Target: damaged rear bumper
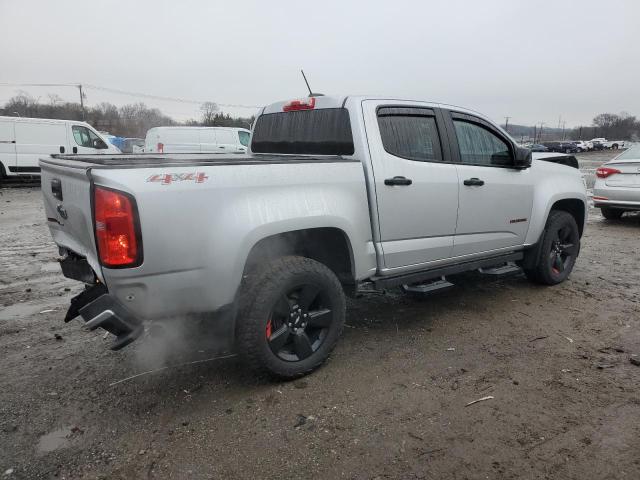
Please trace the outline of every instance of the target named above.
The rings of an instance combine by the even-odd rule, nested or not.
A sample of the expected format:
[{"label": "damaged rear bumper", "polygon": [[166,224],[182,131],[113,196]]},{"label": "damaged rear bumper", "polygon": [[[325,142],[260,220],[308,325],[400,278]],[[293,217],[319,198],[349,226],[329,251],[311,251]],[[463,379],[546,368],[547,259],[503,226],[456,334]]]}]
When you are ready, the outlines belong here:
[{"label": "damaged rear bumper", "polygon": [[109,293],[105,285],[101,283],[96,283],[72,299],[70,307],[65,318],[65,323],[79,316],[86,322],[86,326],[90,330],[102,328],[116,336],[114,343],[109,347],[113,350],[119,350],[132,342],[140,336],[144,330],[142,322],[138,320],[116,299]]}]

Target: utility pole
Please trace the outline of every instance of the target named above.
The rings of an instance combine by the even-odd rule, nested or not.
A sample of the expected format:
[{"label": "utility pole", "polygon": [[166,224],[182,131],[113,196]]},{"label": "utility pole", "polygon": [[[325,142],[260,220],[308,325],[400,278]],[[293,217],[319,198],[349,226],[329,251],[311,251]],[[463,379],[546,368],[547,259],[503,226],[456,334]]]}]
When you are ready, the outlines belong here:
[{"label": "utility pole", "polygon": [[545,124],[545,122],[541,122],[539,131],[540,141],[541,143],[543,139],[543,128]]},{"label": "utility pole", "polygon": [[534,124],[533,139],[533,143],[538,143],[537,140],[537,125]]},{"label": "utility pole", "polygon": [[508,130],[508,123],[510,118],[511,118],[510,116],[506,116],[505,119],[505,130],[508,134],[509,133]]},{"label": "utility pole", "polygon": [[83,122],[85,119],[84,99],[83,96],[82,85],[80,84],[78,84],[79,91],[80,97],[80,103],[82,112],[82,116]]}]

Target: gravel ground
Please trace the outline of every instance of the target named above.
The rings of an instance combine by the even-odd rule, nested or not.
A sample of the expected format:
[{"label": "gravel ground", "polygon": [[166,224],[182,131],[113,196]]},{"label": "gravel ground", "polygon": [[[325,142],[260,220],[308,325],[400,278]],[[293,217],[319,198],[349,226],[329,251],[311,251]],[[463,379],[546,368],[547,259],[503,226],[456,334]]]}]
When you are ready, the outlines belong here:
[{"label": "gravel ground", "polygon": [[[161,342],[149,337],[120,352],[111,352],[102,333],[82,330],[79,319],[66,324],[62,322],[69,300],[82,286],[61,276],[56,261],[57,252],[47,232],[38,188],[0,189],[0,478],[165,478],[224,479],[232,478],[463,479],[640,479],[640,368],[629,361],[640,358],[640,258],[637,253],[640,216],[631,216],[609,223],[592,209],[580,257],[570,280],[551,289],[534,286],[520,275],[496,279],[474,273],[455,277],[456,288],[420,301],[398,294],[368,296],[349,302],[346,332],[328,364],[313,375],[294,382],[274,384],[256,378],[244,371],[234,358],[188,364],[215,356],[204,334]],[[580,156],[586,170],[611,155],[595,153]],[[132,375],[163,366],[171,367],[112,385]],[[468,406],[470,401],[493,397]]]}]

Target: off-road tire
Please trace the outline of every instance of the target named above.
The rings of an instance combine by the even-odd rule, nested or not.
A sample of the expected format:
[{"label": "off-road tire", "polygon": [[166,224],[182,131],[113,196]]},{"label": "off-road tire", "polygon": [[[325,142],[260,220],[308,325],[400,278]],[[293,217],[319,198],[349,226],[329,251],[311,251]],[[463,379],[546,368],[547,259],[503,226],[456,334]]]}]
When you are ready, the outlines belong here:
[{"label": "off-road tire", "polygon": [[[547,220],[537,253],[537,257],[534,262],[532,268],[524,269],[527,278],[533,282],[545,285],[555,285],[560,283],[567,279],[573,268],[580,249],[580,238],[578,226],[573,216],[567,212],[558,210],[552,210]],[[553,251],[554,243],[560,230],[565,228],[570,229],[571,239],[575,247],[575,251],[564,267],[563,271],[558,274],[554,271],[550,261],[550,256]]]},{"label": "off-road tire", "polygon": [[606,207],[601,207],[601,213],[604,218],[608,220],[619,220],[622,216],[624,212],[623,210]]},{"label": "off-road tire", "polygon": [[[343,288],[335,274],[323,264],[308,258],[297,256],[286,256],[272,261],[246,276],[241,287],[240,308],[236,323],[236,345],[239,356],[249,368],[259,375],[265,375],[279,379],[293,379],[309,374],[319,367],[327,360],[343,330],[345,318],[346,302]],[[309,356],[301,360],[293,361],[286,361],[277,356],[271,349],[265,332],[277,299],[286,294],[289,289],[302,282],[311,282],[322,289],[323,294],[330,299],[333,316],[331,324],[320,346]]]}]

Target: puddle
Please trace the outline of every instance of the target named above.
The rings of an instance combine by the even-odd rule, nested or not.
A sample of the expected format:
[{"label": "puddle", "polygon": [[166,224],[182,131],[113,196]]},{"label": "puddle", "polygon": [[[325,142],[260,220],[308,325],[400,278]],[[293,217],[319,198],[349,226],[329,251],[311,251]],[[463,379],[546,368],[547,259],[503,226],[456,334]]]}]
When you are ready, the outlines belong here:
[{"label": "puddle", "polygon": [[37,449],[41,453],[47,453],[68,446],[70,437],[72,433],[71,427],[63,427],[40,437]]}]

